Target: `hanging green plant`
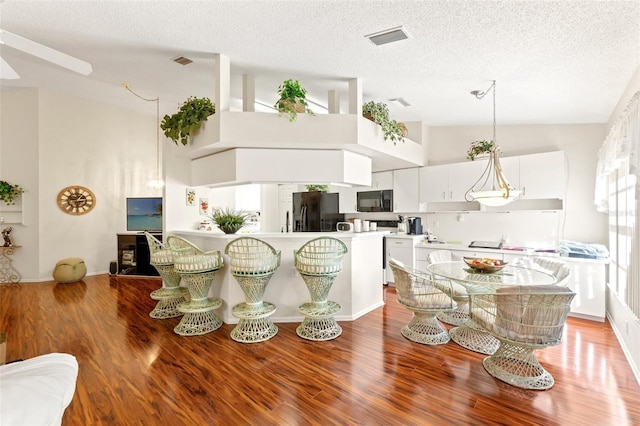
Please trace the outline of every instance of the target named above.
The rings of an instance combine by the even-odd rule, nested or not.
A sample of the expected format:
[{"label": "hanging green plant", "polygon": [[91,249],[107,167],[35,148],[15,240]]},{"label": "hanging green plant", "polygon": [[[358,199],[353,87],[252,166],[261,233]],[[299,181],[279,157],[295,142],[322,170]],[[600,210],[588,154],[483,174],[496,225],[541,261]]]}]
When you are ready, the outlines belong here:
[{"label": "hanging green plant", "polygon": [[167,115],[164,116],[160,126],[163,131],[165,136],[173,140],[176,145],[180,142],[185,146],[188,144],[188,140],[191,133],[199,129],[204,121],[216,111],[215,104],[212,103],[210,99],[206,97],[202,98],[193,97],[189,97],[179,108],[177,112],[171,116]]},{"label": "hanging green plant", "polygon": [[393,141],[394,145],[399,141],[404,142],[404,138],[406,135],[406,128],[403,123],[390,119],[388,107],[386,104],[372,101],[363,104],[362,113],[364,117],[380,125],[383,131],[385,140]]},{"label": "hanging green plant", "polygon": [[311,115],[315,115],[308,106],[306,99],[307,90],[302,87],[298,81],[289,79],[284,81],[278,88],[278,94],[280,95],[280,99],[275,103],[274,107],[281,113],[288,113],[290,122],[296,121],[297,113],[306,113]]},{"label": "hanging green plant", "polygon": [[7,182],[3,180],[0,180],[0,199],[7,205],[14,205],[17,198],[23,193],[24,193],[24,189],[18,185],[14,185]]},{"label": "hanging green plant", "polygon": [[307,191],[313,191],[328,192],[329,188],[328,185],[312,184],[308,184],[304,187],[306,187]]},{"label": "hanging green plant", "polygon": [[477,141],[473,142],[467,152],[467,159],[474,161],[476,157],[481,156],[485,154],[488,154],[494,151],[496,147],[494,141],[481,140],[483,141]]}]

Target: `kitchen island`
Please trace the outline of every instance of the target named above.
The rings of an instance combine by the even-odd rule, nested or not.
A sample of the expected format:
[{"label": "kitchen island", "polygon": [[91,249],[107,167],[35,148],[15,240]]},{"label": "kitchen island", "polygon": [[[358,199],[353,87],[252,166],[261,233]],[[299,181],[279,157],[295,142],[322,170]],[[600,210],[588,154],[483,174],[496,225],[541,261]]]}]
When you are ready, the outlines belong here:
[{"label": "kitchen island", "polygon": [[383,305],[383,289],[382,242],[385,231],[354,233],[319,232],[224,234],[216,232],[193,230],[175,230],[167,233],[187,239],[205,251],[218,250],[222,253],[225,265],[218,271],[209,295],[223,299],[223,305],[216,312],[225,323],[234,324],[239,320],[231,314],[233,306],[245,301],[244,294],[229,269],[229,257],[223,253],[227,243],[236,238],[246,236],[257,238],[271,245],[277,250],[281,251],[281,265],[272,277],[264,295],[264,300],[273,303],[276,307],[276,312],[270,319],[274,322],[301,322],[304,318],[298,311],[298,306],[310,300],[310,295],[304,282],[295,267],[293,253],[309,240],[319,237],[327,236],[339,239],[345,243],[349,252],[343,257],[342,270],[337,276],[329,294],[329,299],[341,305],[341,310],[335,315],[336,321],[352,321]]}]

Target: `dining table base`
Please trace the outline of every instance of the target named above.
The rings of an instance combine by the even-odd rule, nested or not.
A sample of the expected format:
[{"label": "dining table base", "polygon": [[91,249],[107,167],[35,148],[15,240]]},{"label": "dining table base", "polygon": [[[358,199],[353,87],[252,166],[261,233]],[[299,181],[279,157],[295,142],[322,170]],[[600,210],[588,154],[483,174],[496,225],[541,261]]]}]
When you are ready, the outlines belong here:
[{"label": "dining table base", "polygon": [[490,334],[478,327],[473,321],[469,319],[463,325],[450,329],[449,334],[452,341],[465,348],[472,351],[488,355],[492,355],[496,352],[500,345],[500,341]]}]

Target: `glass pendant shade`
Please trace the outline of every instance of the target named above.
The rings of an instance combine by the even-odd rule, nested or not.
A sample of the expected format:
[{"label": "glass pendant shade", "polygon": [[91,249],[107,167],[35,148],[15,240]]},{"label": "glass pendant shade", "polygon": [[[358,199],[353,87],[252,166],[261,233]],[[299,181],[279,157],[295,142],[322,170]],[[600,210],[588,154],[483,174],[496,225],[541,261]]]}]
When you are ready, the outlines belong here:
[{"label": "glass pendant shade", "polygon": [[521,195],[522,191],[514,189],[509,183],[503,173],[499,160],[499,155],[497,147],[495,146],[489,157],[488,163],[483,173],[473,186],[469,190],[466,195],[467,200],[472,201],[476,201],[483,205],[494,207],[505,205],[515,200]]}]

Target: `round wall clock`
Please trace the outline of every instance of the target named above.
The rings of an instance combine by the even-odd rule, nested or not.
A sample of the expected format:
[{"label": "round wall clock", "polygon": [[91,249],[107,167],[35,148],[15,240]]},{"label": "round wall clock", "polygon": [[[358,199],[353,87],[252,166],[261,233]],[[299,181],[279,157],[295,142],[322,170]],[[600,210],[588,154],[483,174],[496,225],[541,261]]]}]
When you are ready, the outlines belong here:
[{"label": "round wall clock", "polygon": [[88,213],[95,207],[96,201],[94,193],[86,187],[75,185],[64,188],[64,189],[59,192],[57,199],[59,207],[65,212],[72,215],[82,215]]}]

